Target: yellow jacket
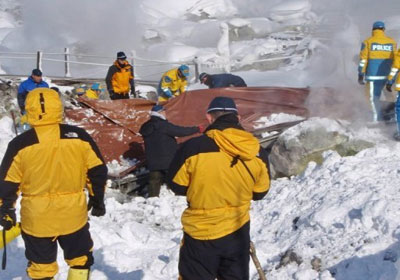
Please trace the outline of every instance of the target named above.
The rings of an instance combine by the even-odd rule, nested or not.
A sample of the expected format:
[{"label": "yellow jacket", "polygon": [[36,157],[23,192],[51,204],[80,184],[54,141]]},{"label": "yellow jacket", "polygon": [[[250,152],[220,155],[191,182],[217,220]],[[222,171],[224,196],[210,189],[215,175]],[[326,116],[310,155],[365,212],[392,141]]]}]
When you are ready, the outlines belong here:
[{"label": "yellow jacket", "polygon": [[85,95],[87,98],[92,99],[98,99],[99,97],[96,91],[92,90],[93,89],[88,89],[87,91],[86,89]]},{"label": "yellow jacket", "polygon": [[129,94],[130,90],[134,91],[134,80],[133,69],[131,65],[126,61],[122,67],[116,60],[113,65],[109,69],[106,77],[106,81],[108,92],[112,91],[118,94]]},{"label": "yellow jacket", "polygon": [[169,185],[174,192],[179,195],[187,195],[188,207],[182,215],[182,222],[184,231],[195,239],[210,240],[223,237],[241,228],[250,218],[249,213],[251,199],[261,199],[268,191],[270,182],[267,164],[259,156],[260,147],[257,139],[249,133],[237,127],[219,128],[219,124],[226,118],[233,117],[228,115],[228,117],[222,116],[209,128],[205,135],[187,141],[177,153],[169,168],[168,181]]},{"label": "yellow jacket", "polygon": [[396,91],[400,91],[400,75],[398,75],[398,73],[400,66],[400,48],[395,55],[395,57],[391,70],[390,74],[388,78],[389,83],[393,83],[393,79],[397,76],[395,83],[395,89]]},{"label": "yellow jacket", "polygon": [[62,104],[57,92],[46,88],[38,88],[29,93],[26,100],[26,107],[28,122],[33,128],[14,138],[9,144],[0,168],[0,197],[3,202],[15,201],[20,191],[22,196],[21,205],[21,227],[24,232],[37,237],[51,237],[73,233],[84,226],[88,219],[86,196],[84,190],[85,186],[89,187],[89,192],[95,199],[103,201],[104,195],[104,189],[107,173],[107,169],[100,153],[94,141],[83,129],[73,126],[61,124],[62,118]]},{"label": "yellow jacket", "polygon": [[165,73],[164,74],[161,79],[161,89],[164,91],[169,89],[174,96],[178,96],[179,95],[187,90],[187,79],[184,77],[180,77],[178,74],[178,68],[177,68],[169,70]]},{"label": "yellow jacket", "polygon": [[389,74],[392,63],[397,46],[396,42],[391,38],[385,35],[384,31],[378,29],[372,31],[372,36],[363,42],[361,47],[360,56],[359,68],[358,70],[360,75],[365,75],[367,81],[381,80],[385,80]]}]

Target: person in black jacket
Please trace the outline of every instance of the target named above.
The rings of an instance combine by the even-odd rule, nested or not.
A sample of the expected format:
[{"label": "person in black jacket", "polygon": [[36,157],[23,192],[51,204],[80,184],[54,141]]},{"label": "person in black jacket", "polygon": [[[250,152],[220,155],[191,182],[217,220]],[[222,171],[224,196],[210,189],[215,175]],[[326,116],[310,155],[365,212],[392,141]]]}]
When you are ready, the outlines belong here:
[{"label": "person in black jacket", "polygon": [[149,197],[159,196],[160,188],[165,179],[166,173],[178,147],[175,137],[179,137],[188,136],[203,131],[202,126],[187,127],[177,126],[167,121],[164,108],[160,105],[154,105],[151,111],[151,116],[150,120],[143,124],[140,129],[140,133],[144,139],[146,160],[147,160],[147,166],[150,172],[149,177],[149,184],[148,189],[149,193]]},{"label": "person in black jacket", "polygon": [[210,75],[211,74],[204,73],[199,74],[199,79],[201,83],[207,85],[210,89],[212,88],[233,87],[247,87],[246,83],[245,82],[241,77],[231,74],[227,73]]}]

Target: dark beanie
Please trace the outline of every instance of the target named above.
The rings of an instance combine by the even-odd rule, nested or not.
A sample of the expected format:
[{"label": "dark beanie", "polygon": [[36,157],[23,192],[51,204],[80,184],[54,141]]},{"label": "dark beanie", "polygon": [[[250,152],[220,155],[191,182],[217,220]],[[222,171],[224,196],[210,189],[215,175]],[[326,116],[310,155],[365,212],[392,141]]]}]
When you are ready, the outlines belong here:
[{"label": "dark beanie", "polygon": [[117,53],[117,59],[126,59],[127,58],[124,52],[121,51]]},{"label": "dark beanie", "polygon": [[228,97],[215,97],[210,103],[208,107],[207,112],[208,113],[215,111],[229,111],[233,112],[237,114],[237,108],[235,103],[233,99]]},{"label": "dark beanie", "polygon": [[37,76],[42,76],[42,71],[39,69],[33,69],[32,71],[32,75]]}]

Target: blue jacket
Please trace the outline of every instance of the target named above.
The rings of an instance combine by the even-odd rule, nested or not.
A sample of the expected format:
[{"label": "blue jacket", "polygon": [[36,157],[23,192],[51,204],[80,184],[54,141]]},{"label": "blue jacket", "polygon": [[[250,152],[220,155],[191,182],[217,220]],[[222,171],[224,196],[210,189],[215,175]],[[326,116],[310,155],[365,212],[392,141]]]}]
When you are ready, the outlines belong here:
[{"label": "blue jacket", "polygon": [[26,97],[29,92],[36,88],[49,88],[49,86],[46,82],[42,80],[40,83],[36,83],[31,76],[29,78],[21,83],[18,89],[17,100],[18,98],[18,104],[21,110],[24,110]]},{"label": "blue jacket", "polygon": [[217,88],[234,86],[235,87],[245,87],[247,86],[243,79],[240,77],[235,75],[229,74],[216,74],[214,75],[209,75],[211,82],[208,86],[210,87],[208,88]]}]

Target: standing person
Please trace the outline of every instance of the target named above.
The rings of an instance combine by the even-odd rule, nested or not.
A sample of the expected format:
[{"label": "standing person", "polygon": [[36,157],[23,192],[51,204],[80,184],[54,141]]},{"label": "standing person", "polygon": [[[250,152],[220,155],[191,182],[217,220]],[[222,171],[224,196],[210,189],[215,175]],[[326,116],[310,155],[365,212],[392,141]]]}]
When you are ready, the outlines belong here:
[{"label": "standing person", "polygon": [[117,53],[117,59],[109,69],[105,81],[106,81],[107,89],[112,100],[123,99],[129,99],[129,93],[136,99],[136,94],[135,89],[133,68],[126,59],[127,58],[124,52],[121,51]]},{"label": "standing person", "polygon": [[383,121],[383,114],[381,109],[380,98],[383,89],[387,81],[387,76],[389,75],[397,45],[393,39],[385,35],[385,24],[379,20],[373,24],[372,36],[364,41],[361,46],[359,67],[358,68],[358,81],[361,85],[365,84],[364,79],[367,82],[366,93],[371,105],[373,113],[373,121]]},{"label": "standing person", "polygon": [[216,97],[209,105],[206,116],[210,124],[204,135],[188,140],[177,152],[170,166],[167,181],[171,189],[178,195],[183,195],[187,197],[188,205],[182,216],[184,234],[180,251],[179,264],[180,279],[186,280],[243,279],[249,279],[250,218],[249,213],[251,200],[258,200],[263,198],[269,190],[270,180],[266,160],[260,157],[262,150],[257,139],[251,134],[243,130],[240,124],[236,106],[233,99],[225,97]]},{"label": "standing person", "polygon": [[[14,138],[9,144],[0,167],[0,197],[1,201],[0,214],[0,223],[6,231],[16,224],[15,204],[18,196],[21,192],[21,223],[22,235],[25,245],[25,254],[28,260],[27,274],[31,279],[50,280],[58,273],[57,256],[57,240],[64,253],[64,257],[70,268],[68,274],[68,280],[88,280],[90,268],[93,263],[93,242],[89,232],[88,209],[92,208],[91,215],[96,216],[103,216],[105,212],[104,197],[105,185],[107,177],[107,168],[101,155],[95,143],[85,130],[74,126],[61,124],[63,112],[60,97],[56,91],[49,89],[35,89],[28,94],[26,101],[26,107],[28,122],[33,128]],[[85,185],[89,192],[89,203],[86,204]]]},{"label": "standing person", "polygon": [[392,92],[392,87],[395,80],[395,89],[397,92],[397,99],[395,105],[395,110],[397,125],[397,130],[395,134],[394,135],[395,140],[400,141],[400,75],[398,75],[398,73],[400,66],[400,48],[396,53],[395,57],[394,62],[389,75],[387,84],[386,85],[386,89],[390,92]]},{"label": "standing person", "polygon": [[17,98],[19,106],[21,111],[21,115],[25,115],[25,101],[28,93],[32,90],[36,88],[49,88],[49,86],[42,78],[42,71],[39,69],[33,69],[32,72],[31,76],[26,80],[22,82],[18,88]]},{"label": "standing person", "polygon": [[202,73],[199,75],[199,79],[201,83],[206,85],[210,88],[234,87],[247,87],[246,83],[244,81],[241,77],[231,74],[227,73],[211,75],[206,73]]},{"label": "standing person", "polygon": [[150,120],[142,125],[139,132],[143,136],[145,147],[145,151],[147,163],[147,166],[150,172],[149,177],[149,185],[148,189],[149,193],[149,197],[159,196],[160,188],[165,180],[165,176],[171,161],[178,147],[175,137],[179,137],[188,136],[202,131],[203,127],[185,127],[173,125],[172,123],[168,122],[164,108],[160,105],[154,105],[150,114],[151,115]]},{"label": "standing person", "polygon": [[165,102],[174,97],[178,96],[187,90],[188,83],[187,79],[190,73],[188,65],[182,65],[177,68],[172,69],[163,74],[161,79],[157,90],[158,94],[158,102]]}]

